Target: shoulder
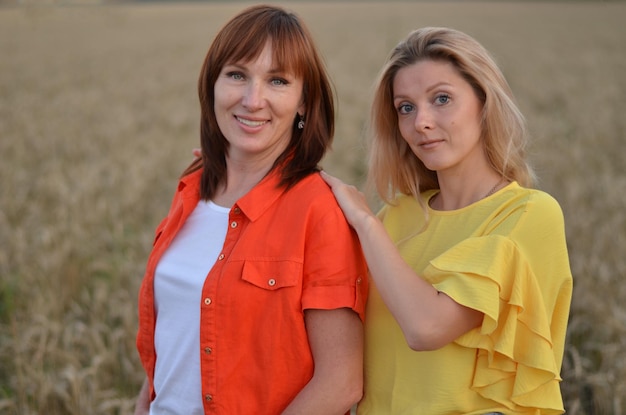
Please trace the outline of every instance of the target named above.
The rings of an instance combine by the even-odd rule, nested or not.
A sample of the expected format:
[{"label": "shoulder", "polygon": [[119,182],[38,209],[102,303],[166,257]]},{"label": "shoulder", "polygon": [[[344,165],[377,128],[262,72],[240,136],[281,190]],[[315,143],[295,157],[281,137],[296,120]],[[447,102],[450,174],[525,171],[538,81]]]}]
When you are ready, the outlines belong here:
[{"label": "shoulder", "polygon": [[509,200],[510,207],[522,210],[527,219],[536,220],[563,220],[563,215],[561,207],[557,200],[553,196],[546,192],[541,190],[525,188],[518,186],[513,186],[510,191]]},{"label": "shoulder", "polygon": [[[565,239],[565,227],[562,209],[556,199],[549,194],[541,190],[524,188],[516,186],[502,196],[504,201],[500,207],[500,211],[495,222],[505,224],[504,229],[509,229],[509,237],[521,244],[534,249],[540,247],[564,245]],[[510,227],[505,225],[509,223]]]},{"label": "shoulder", "polygon": [[292,187],[285,193],[284,197],[295,201],[299,204],[303,204],[316,206],[323,205],[338,206],[337,202],[330,188],[322,178],[318,172],[316,172],[305,177]]},{"label": "shoulder", "polygon": [[322,178],[319,173],[314,173],[305,177],[292,186],[286,189],[278,189],[274,188],[270,193],[263,193],[263,201],[259,201],[254,208],[258,208],[260,204],[265,204],[272,212],[273,216],[279,215],[284,222],[291,221],[306,222],[310,225],[321,222],[340,224],[346,221],[344,216],[330,188]]},{"label": "shoulder", "polygon": [[408,195],[399,195],[394,199],[393,203],[387,204],[378,212],[378,216],[392,240],[397,241],[401,240],[413,234],[418,230],[423,228],[426,218],[424,208],[415,197]]},{"label": "shoulder", "polygon": [[301,229],[306,230],[312,239],[324,241],[334,240],[333,244],[342,244],[348,241],[357,241],[356,233],[353,231],[330,188],[318,173],[313,173],[303,179],[283,194],[275,213],[281,216],[285,223],[290,223],[292,229],[298,228],[301,223]]},{"label": "shoulder", "polygon": [[199,169],[183,176],[179,179],[176,191],[176,194],[185,194],[196,193],[199,191],[202,175],[203,169]]},{"label": "shoulder", "polygon": [[[393,201],[383,206],[379,213],[379,217],[392,216],[402,216],[405,214],[414,214],[416,209],[422,210],[422,205],[420,205],[420,201],[411,195],[399,194],[393,199]],[[432,195],[432,191],[423,193],[420,197],[422,200],[426,201],[428,197],[426,193]]]},{"label": "shoulder", "polygon": [[178,181],[170,206],[170,214],[181,207],[184,204],[191,203],[195,205],[200,198],[200,185],[202,173],[202,169],[199,169],[181,177]]}]

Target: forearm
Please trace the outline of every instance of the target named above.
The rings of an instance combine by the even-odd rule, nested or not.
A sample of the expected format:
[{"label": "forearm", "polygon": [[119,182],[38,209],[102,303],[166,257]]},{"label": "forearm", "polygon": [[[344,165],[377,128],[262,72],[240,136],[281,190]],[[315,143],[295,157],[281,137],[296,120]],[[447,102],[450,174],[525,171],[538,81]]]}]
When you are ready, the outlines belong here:
[{"label": "forearm", "polygon": [[399,324],[405,334],[415,330],[411,327],[428,324],[428,316],[433,312],[438,293],[436,289],[417,275],[410,267],[401,256],[396,246],[389,236],[380,220],[372,215],[363,220],[355,227],[369,268],[370,274],[383,300]]},{"label": "forearm", "polygon": [[362,384],[360,380],[356,380],[352,385],[342,385],[334,384],[331,379],[322,380],[313,378],[300,392],[290,404],[282,413],[282,415],[317,415],[322,414],[335,415],[343,415],[347,413],[353,405],[359,401],[362,395]]},{"label": "forearm", "polygon": [[305,318],[309,340],[315,366],[312,378],[283,412],[283,415],[307,415],[332,414],[342,415],[348,412],[351,407],[360,400],[363,392],[363,327],[358,315],[350,309],[344,308],[333,310],[305,310]]},{"label": "forearm", "polygon": [[479,312],[460,305],[445,294],[439,292],[429,283],[423,279],[405,262],[396,246],[387,233],[382,222],[372,213],[363,194],[353,186],[350,186],[323,172],[322,176],[331,188],[348,221],[358,234],[362,249],[368,264],[370,274],[384,302],[398,323],[410,347],[416,350],[432,350],[442,347],[464,333],[480,324],[483,315]]},{"label": "forearm", "polygon": [[416,350],[431,350],[440,348],[476,325],[481,316],[481,314],[460,305],[419,276],[405,261],[394,243],[388,235],[381,221],[375,215],[369,215],[354,225],[367,261],[371,276],[380,295],[402,330],[409,346]]}]

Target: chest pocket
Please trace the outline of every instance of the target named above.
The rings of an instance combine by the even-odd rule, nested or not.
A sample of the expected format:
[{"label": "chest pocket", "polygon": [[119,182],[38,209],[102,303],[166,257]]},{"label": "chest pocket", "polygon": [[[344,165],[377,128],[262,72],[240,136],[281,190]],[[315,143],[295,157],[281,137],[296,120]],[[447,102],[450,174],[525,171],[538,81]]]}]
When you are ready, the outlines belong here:
[{"label": "chest pocket", "polygon": [[302,264],[294,261],[276,260],[246,260],[243,266],[242,275],[243,280],[265,290],[275,291],[282,288],[295,286],[301,283],[302,279]]}]

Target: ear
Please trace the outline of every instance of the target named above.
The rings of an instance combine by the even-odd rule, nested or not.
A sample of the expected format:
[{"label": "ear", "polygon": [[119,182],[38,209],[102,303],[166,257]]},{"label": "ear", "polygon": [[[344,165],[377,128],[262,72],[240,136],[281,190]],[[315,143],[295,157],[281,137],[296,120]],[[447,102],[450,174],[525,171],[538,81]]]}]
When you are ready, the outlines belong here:
[{"label": "ear", "polygon": [[306,112],[306,106],[304,102],[304,100],[303,99],[297,110],[298,116],[303,118]]}]

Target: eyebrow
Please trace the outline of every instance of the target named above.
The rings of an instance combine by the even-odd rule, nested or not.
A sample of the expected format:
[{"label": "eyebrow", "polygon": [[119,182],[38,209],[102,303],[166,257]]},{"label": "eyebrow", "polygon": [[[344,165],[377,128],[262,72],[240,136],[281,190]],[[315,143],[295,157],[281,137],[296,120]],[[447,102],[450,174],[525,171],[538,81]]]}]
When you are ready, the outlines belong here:
[{"label": "eyebrow", "polygon": [[[429,93],[438,88],[445,86],[453,87],[454,85],[450,83],[445,81],[441,81],[434,84],[428,87],[424,92]],[[393,100],[406,98],[406,96],[404,95],[398,94],[394,94],[393,96]]]},{"label": "eyebrow", "polygon": [[439,88],[443,86],[449,86],[451,87],[455,85],[445,81],[440,81],[442,82],[438,82],[431,86],[426,89],[426,92],[430,92],[435,89]]},{"label": "eyebrow", "polygon": [[[237,68],[242,70],[246,70],[245,63],[241,63],[235,62],[237,63],[228,63],[224,64],[223,68],[229,67],[229,66]],[[268,73],[273,74],[284,74],[286,75],[290,73],[290,72],[284,69],[279,68],[275,67],[276,68],[271,68],[268,72]]]}]

